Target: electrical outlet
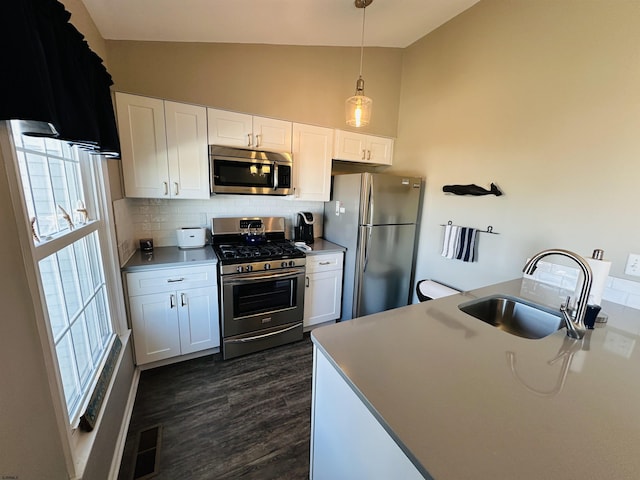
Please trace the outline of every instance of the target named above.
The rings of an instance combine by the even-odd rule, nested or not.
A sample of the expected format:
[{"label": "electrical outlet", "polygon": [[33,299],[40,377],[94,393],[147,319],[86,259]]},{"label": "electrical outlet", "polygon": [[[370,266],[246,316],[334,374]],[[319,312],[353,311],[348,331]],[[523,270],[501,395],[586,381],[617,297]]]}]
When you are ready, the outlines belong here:
[{"label": "electrical outlet", "polygon": [[640,254],[629,254],[625,269],[625,274],[635,276],[640,276]]}]

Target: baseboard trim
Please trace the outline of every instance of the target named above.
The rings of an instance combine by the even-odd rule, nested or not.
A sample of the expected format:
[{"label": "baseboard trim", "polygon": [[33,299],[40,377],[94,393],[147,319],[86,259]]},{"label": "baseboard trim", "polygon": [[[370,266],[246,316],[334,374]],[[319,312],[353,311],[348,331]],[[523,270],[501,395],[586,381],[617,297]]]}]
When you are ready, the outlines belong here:
[{"label": "baseboard trim", "polygon": [[123,418],[114,453],[109,474],[109,480],[117,480],[121,464],[132,414],[140,378],[140,368],[135,368],[131,386],[124,413]]}]

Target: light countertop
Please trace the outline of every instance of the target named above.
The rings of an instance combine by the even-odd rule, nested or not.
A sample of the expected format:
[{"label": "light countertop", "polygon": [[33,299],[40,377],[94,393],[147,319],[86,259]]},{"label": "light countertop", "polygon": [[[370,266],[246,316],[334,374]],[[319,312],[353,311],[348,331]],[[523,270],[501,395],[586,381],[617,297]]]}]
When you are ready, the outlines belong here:
[{"label": "light countertop", "polygon": [[307,255],[315,255],[328,253],[343,252],[347,249],[346,248],[331,242],[322,238],[314,238],[314,243],[310,245],[312,249],[311,251],[304,250]]},{"label": "light countertop", "polygon": [[640,479],[640,341],[640,311],[603,301],[602,311],[609,315],[608,323],[588,332],[583,340],[574,341],[566,337],[565,328],[540,340],[524,339],[499,330],[460,311],[457,306],[465,301],[496,293],[503,293],[558,307],[565,292],[530,280],[516,280],[319,328],[311,332],[313,342],[338,370],[345,380],[423,474],[439,479]]},{"label": "light countertop", "polygon": [[181,249],[176,246],[162,247],[155,247],[151,254],[137,250],[121,269],[124,272],[129,272],[142,270],[152,268],[162,268],[192,266],[198,264],[217,263],[217,258],[211,246],[206,244],[203,248]]}]

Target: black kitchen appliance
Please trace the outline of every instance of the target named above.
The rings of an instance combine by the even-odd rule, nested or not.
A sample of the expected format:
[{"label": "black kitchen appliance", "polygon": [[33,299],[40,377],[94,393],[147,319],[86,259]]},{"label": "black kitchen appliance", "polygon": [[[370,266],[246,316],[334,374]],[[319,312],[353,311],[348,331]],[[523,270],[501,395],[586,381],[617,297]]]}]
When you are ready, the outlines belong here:
[{"label": "black kitchen appliance", "polygon": [[295,240],[307,244],[312,244],[314,241],[314,227],[313,229],[314,220],[313,216],[311,212],[297,212],[297,224],[295,228]]},{"label": "black kitchen appliance", "polygon": [[218,258],[218,282],[220,295],[222,350],[223,358],[227,359],[303,339],[303,311],[305,287],[305,253],[295,247],[293,243],[285,238],[285,221],[283,217],[242,218],[236,217],[212,218],[212,239],[214,252]]}]

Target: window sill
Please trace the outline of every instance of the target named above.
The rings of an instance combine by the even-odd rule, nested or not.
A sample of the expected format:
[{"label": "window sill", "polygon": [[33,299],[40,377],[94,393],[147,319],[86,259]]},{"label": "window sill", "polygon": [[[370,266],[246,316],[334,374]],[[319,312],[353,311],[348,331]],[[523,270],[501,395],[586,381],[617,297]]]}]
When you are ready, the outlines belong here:
[{"label": "window sill", "polygon": [[[110,402],[113,388],[124,359],[131,336],[131,331],[130,330],[119,336],[122,346],[115,364],[113,375],[112,375],[99,412],[96,424],[93,430],[88,432],[76,427],[71,429],[70,438],[70,446],[74,462],[75,474],[72,478],[81,479],[83,476],[93,450],[96,440],[101,433],[101,429],[102,423],[105,417],[104,412]],[[116,419],[110,418],[109,421],[122,423],[123,419]],[[118,437],[117,442],[121,441]],[[113,454],[115,455],[117,448]],[[126,430],[124,433],[126,437]]]}]

